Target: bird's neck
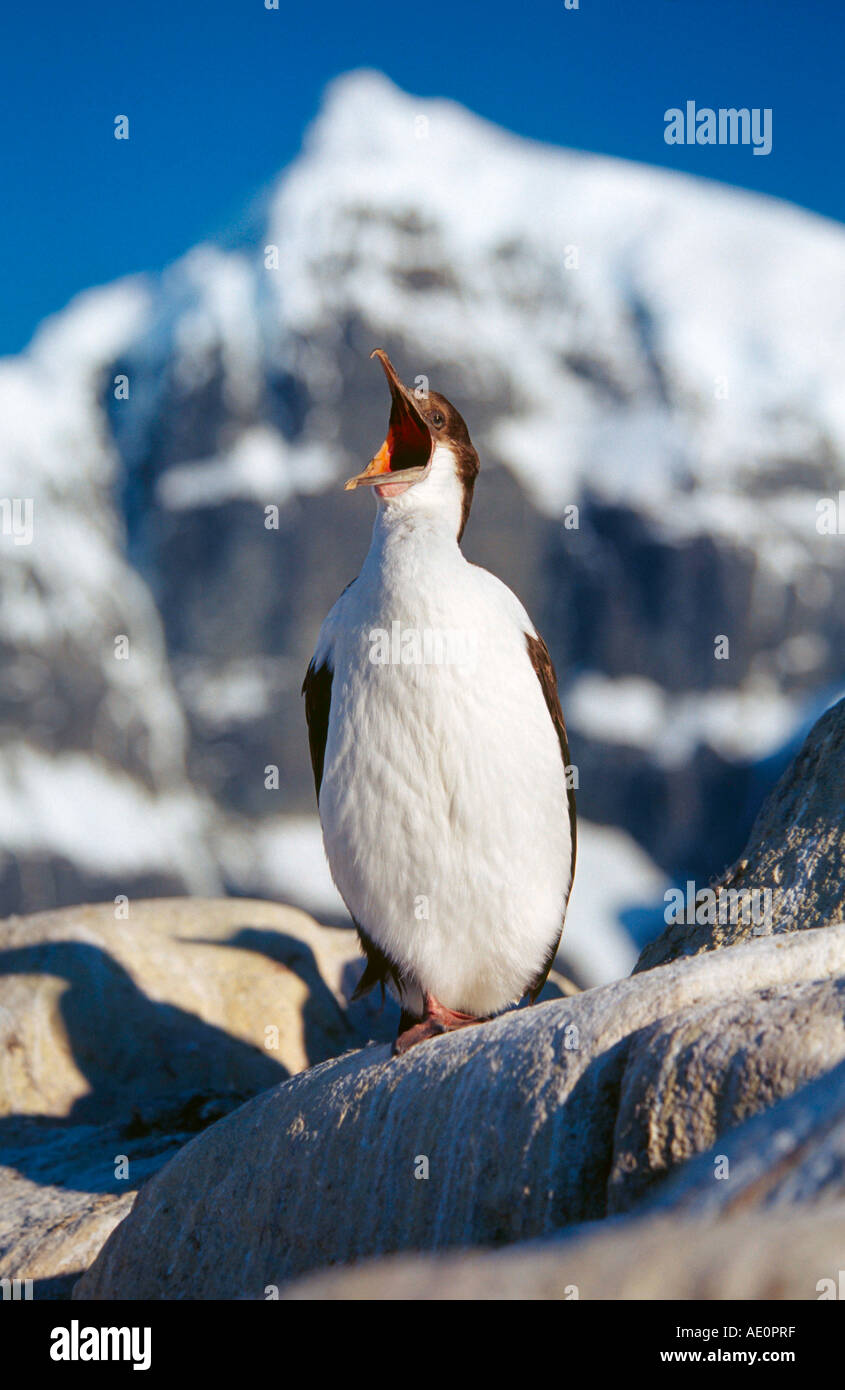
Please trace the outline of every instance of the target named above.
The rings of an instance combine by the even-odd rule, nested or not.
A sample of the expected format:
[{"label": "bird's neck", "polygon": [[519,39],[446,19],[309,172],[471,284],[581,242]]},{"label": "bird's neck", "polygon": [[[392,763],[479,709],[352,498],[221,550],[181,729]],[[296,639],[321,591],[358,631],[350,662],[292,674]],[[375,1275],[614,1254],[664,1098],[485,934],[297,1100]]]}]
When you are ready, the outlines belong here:
[{"label": "bird's neck", "polygon": [[434,566],[462,565],[466,563],[459,547],[453,518],[441,512],[421,509],[404,509],[387,501],[378,506],[370,547],[365,564],[370,571],[395,575],[408,574],[417,583],[422,583],[424,575]]}]

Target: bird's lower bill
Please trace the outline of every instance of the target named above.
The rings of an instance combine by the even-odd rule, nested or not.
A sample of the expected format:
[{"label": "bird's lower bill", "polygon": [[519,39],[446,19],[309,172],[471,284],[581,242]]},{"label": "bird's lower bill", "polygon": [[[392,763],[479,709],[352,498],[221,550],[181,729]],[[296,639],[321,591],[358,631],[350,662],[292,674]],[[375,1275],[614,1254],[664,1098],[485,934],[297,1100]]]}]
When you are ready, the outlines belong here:
[{"label": "bird's lower bill", "polygon": [[414,485],[414,480],[410,481],[397,481],[393,482],[388,482],[376,484],[374,489],[377,496],[383,499],[390,499],[400,496]]}]

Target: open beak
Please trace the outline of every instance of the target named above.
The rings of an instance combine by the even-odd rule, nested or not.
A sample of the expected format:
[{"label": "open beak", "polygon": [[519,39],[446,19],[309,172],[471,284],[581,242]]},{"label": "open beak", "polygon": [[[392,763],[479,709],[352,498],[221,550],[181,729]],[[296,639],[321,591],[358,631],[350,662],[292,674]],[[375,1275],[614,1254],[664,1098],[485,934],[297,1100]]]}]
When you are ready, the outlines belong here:
[{"label": "open beak", "polygon": [[432,438],[427,424],[418,409],[413,394],[403,385],[384,350],[377,349],[370,355],[379,359],[386,375],[391,394],[391,407],[387,437],[379,450],[362,473],[351,478],[344,485],[347,491],[363,485],[383,485],[395,479],[408,486],[428,475],[432,450]]}]

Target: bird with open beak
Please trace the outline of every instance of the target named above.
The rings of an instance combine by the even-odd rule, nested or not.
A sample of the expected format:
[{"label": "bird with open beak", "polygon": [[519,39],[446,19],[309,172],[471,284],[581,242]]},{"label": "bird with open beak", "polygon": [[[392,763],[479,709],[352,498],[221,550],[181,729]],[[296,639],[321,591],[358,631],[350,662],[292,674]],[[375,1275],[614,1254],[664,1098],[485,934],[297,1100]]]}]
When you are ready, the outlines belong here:
[{"label": "bird with open beak", "polygon": [[384,350],[376,350],[390,387],[391,407],[386,439],[365,469],[345,483],[348,490],[371,486],[378,501],[372,541],[359,576],[341,595],[322,625],[304,683],[310,750],[325,848],[332,875],[355,923],[367,962],[355,997],[379,983],[394,992],[403,1008],[394,1052],[401,1053],[419,1042],[490,1018],[525,997],[536,1000],[558,948],[574,871],[576,828],[566,732],[550,655],[519,601],[498,578],[465,560],[460,547],[480,466],[466,426],[456,408],[436,392],[412,392],[403,384]]}]

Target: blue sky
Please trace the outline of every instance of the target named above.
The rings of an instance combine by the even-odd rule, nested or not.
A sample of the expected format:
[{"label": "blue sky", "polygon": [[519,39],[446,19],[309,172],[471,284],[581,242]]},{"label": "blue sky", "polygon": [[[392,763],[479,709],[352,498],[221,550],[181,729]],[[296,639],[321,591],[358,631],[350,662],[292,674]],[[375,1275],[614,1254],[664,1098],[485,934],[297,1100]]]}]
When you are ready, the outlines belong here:
[{"label": "blue sky", "polygon": [[[223,235],[296,151],[328,80],[351,67],[376,67],[413,94],[450,96],[501,125],[537,139],[685,170],[781,197],[845,221],[843,54],[845,50],[845,6],[838,0],[579,0],[578,10],[566,10],[565,1],[436,0],[400,5],[397,0],[324,0],[320,5],[281,0],[278,12],[265,9],[264,0],[139,0],[120,6],[84,0],[42,0],[38,4],[6,6],[0,24],[0,70],[3,308],[0,318],[0,353],[21,348],[42,316],[59,308],[78,290],[134,271],[160,268],[202,238]],[[763,158],[742,147],[672,147],[663,142],[663,111],[691,100],[702,106],[771,107],[774,150]],[[113,118],[125,112],[131,119],[130,142],[114,141]]]}]

